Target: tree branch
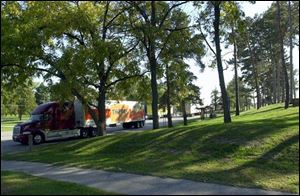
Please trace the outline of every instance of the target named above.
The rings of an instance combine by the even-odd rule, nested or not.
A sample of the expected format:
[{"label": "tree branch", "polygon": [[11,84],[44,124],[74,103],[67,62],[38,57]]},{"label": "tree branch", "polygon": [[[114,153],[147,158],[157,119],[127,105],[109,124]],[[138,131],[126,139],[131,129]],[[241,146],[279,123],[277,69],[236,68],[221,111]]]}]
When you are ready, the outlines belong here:
[{"label": "tree branch", "polygon": [[193,26],[189,26],[178,28],[177,27],[173,29],[167,28],[164,29],[171,32],[178,31],[179,31],[191,28],[197,27],[197,25],[191,25]]},{"label": "tree branch", "polygon": [[159,25],[159,28],[161,28],[164,22],[171,11],[173,9],[176,7],[177,7],[188,2],[189,1],[184,1],[186,2],[180,2],[182,3],[175,4],[169,8],[167,12],[165,14]]},{"label": "tree branch", "polygon": [[131,8],[132,7],[127,7],[125,8],[115,15],[111,20],[107,22],[106,27],[107,29],[109,27],[116,18],[127,10]]},{"label": "tree branch", "polygon": [[[64,75],[61,73],[58,74],[46,69],[35,67],[30,67],[32,69],[38,71],[46,72],[50,74],[59,78],[64,79]],[[14,66],[12,67],[17,67],[23,70],[27,69],[28,67],[22,67],[21,65],[13,63],[8,63],[10,64],[1,64],[1,69],[5,67]]]},{"label": "tree branch", "polygon": [[144,19],[145,19],[146,23],[150,24],[150,21],[145,11],[146,10],[141,9],[138,5],[139,4],[134,3],[136,2],[131,1],[129,2],[128,3],[134,6],[140,13]]},{"label": "tree branch", "polygon": [[107,85],[106,84],[106,88],[110,88],[109,87],[114,85],[119,82],[129,79],[135,77],[141,77],[150,71],[146,71],[141,74],[139,74],[128,76],[126,76],[122,78],[116,80]]},{"label": "tree branch", "polygon": [[67,33],[62,33],[65,35],[69,37],[70,38],[77,40],[79,43],[81,45],[85,47],[86,47],[86,46],[83,40],[80,39],[76,36],[71,33],[65,32]]},{"label": "tree branch", "polygon": [[217,56],[215,52],[210,45],[207,40],[203,32],[202,31],[200,21],[199,23],[199,28],[200,32],[206,43],[215,56]]},{"label": "tree branch", "polygon": [[102,32],[102,40],[105,40],[106,38],[107,27],[106,24],[107,15],[109,7],[109,1],[106,2],[106,7],[104,15],[103,23]]},{"label": "tree branch", "polygon": [[109,76],[109,74],[116,61],[124,57],[129,54],[132,50],[134,50],[139,43],[141,41],[138,41],[133,47],[123,53],[122,55],[117,58],[118,59],[110,63],[110,65],[105,73],[107,79]]}]

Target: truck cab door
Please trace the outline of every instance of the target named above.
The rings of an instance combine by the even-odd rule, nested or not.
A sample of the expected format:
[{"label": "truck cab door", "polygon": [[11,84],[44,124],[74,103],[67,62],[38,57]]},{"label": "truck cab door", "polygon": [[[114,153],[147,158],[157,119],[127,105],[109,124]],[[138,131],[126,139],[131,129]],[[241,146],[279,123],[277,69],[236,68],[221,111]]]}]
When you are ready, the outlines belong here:
[{"label": "truck cab door", "polygon": [[42,120],[43,120],[43,128],[46,130],[54,130],[55,128],[55,117],[54,115],[55,113],[53,108],[49,108],[48,110],[44,112]]}]

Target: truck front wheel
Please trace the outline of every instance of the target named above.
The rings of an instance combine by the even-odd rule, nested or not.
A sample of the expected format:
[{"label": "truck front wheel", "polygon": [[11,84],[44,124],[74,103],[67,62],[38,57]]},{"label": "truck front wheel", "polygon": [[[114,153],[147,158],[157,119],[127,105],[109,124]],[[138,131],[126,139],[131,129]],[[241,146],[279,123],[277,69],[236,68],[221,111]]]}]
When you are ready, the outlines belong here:
[{"label": "truck front wheel", "polygon": [[44,139],[42,134],[38,133],[34,135],[33,136],[33,144],[38,145],[42,143],[43,143]]}]

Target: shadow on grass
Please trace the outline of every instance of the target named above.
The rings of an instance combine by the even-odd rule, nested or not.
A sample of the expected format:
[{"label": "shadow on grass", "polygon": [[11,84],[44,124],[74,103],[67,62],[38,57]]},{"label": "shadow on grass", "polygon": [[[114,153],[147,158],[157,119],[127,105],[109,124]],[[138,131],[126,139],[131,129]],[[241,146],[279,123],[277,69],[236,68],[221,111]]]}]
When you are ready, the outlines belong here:
[{"label": "shadow on grass", "polygon": [[[299,133],[288,138],[266,152],[257,158],[251,161],[245,163],[233,168],[214,171],[203,171],[187,174],[189,175],[184,176],[189,179],[201,181],[204,180],[218,183],[250,187],[267,188],[257,182],[263,179],[269,179],[275,180],[273,174],[277,175],[277,177],[281,175],[285,176],[288,174],[295,174],[299,173],[299,152],[298,148],[291,148],[291,146],[297,143],[299,144]],[[284,190],[291,189],[294,191],[295,187],[300,186],[296,183],[294,187],[277,187],[277,190],[280,190],[280,188],[284,188]],[[188,166],[188,164],[181,164],[174,167],[184,167]],[[296,155],[298,158],[294,159],[288,155],[294,156]],[[285,178],[281,179],[276,179],[279,180],[288,180]],[[286,156],[285,153],[289,153]]]},{"label": "shadow on grass", "polygon": [[249,111],[250,112],[242,115],[243,116],[251,115],[255,114],[255,115],[264,113],[269,112],[276,110],[281,109],[284,107],[282,106],[276,106],[278,107],[269,108],[271,109],[266,109],[263,107],[257,110]]},{"label": "shadow on grass", "polygon": [[[299,142],[299,132],[293,131],[294,126],[296,130],[299,124],[298,113],[294,113],[283,116],[265,119],[257,119],[249,121],[244,121],[240,120],[229,124],[224,124],[221,122],[212,124],[208,121],[204,121],[200,123],[192,123],[188,126],[177,126],[171,129],[165,128],[158,130],[151,130],[139,133],[122,133],[117,135],[87,139],[79,141],[67,143],[53,147],[45,147],[41,152],[40,150],[27,154],[27,160],[92,168],[143,174],[147,174],[185,178],[194,180],[216,182],[228,184],[244,185],[258,187],[257,182],[257,178],[265,178],[274,179],[267,174],[291,174],[299,172],[299,147],[295,149],[294,144]],[[234,165],[232,162],[232,168],[219,168],[214,171],[208,171],[186,172],[186,168],[194,165],[198,165],[216,162],[220,165],[225,158],[229,160],[228,166],[231,160],[241,159],[243,163]],[[275,139],[269,144],[264,143],[271,137]]]}]

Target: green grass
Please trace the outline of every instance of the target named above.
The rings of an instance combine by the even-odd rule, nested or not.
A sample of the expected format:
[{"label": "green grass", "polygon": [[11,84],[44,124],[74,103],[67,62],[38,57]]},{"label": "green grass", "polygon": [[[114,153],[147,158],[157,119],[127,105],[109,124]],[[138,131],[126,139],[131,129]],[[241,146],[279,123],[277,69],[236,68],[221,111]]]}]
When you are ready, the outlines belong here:
[{"label": "green grass", "polygon": [[180,125],[173,128],[166,128],[136,133],[125,133],[114,135],[74,141],[51,145],[36,149],[29,153],[23,153],[12,155],[5,155],[4,158],[9,159],[33,161],[88,168],[92,168],[116,171],[187,179],[204,182],[211,182],[246,187],[251,187],[299,193],[299,107],[283,108],[282,103],[255,110],[250,110],[241,114],[241,116],[233,116],[231,124],[224,124],[222,117],[203,121],[195,120],[187,126]]},{"label": "green grass", "polygon": [[19,116],[13,116],[1,117],[1,131],[13,131],[13,127],[17,124],[23,122],[28,121],[29,117],[29,115],[24,115],[23,114],[21,122],[18,117]]},{"label": "green grass", "polygon": [[33,176],[20,172],[1,171],[1,195],[112,195],[114,194],[94,188],[92,188],[77,184],[73,183],[62,182],[54,180],[50,180],[45,178]]}]

